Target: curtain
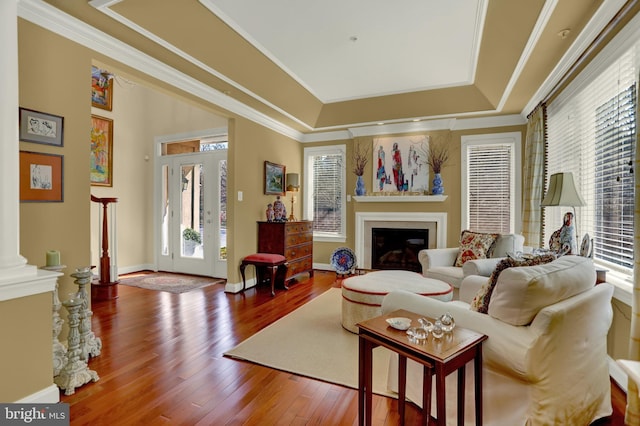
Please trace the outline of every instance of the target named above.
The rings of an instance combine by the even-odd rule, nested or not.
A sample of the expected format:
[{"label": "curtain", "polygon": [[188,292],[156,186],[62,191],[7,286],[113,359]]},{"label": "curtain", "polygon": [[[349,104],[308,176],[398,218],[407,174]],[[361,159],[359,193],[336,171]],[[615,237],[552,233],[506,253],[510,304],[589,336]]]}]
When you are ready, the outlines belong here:
[{"label": "curtain", "polygon": [[[634,230],[634,278],[632,308],[632,313],[629,348],[629,359],[633,360],[640,361],[640,219],[640,195],[640,168],[640,149],[635,149],[634,170],[635,191]],[[632,380],[628,380],[627,401],[627,405],[625,417],[625,424],[630,425],[640,425],[640,398],[638,392],[638,384]],[[636,135],[636,144],[637,142],[637,133]]]},{"label": "curtain", "polygon": [[525,244],[534,247],[543,247],[542,235],[543,212],[540,206],[544,194],[545,186],[546,165],[545,156],[546,130],[546,106],[542,103],[529,116],[525,144],[525,158],[523,170],[523,197],[522,210],[523,228],[522,232],[525,238]]}]

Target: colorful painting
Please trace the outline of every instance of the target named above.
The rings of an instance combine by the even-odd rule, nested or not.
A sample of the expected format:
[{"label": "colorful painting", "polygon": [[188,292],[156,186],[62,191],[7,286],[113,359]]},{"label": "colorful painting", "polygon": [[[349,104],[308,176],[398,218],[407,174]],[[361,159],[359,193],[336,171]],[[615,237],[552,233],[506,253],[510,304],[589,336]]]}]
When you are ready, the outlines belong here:
[{"label": "colorful painting", "polygon": [[285,174],[286,166],[266,161],[264,163],[264,181],[265,187],[264,194],[269,195],[285,195]]},{"label": "colorful painting", "polygon": [[91,94],[92,106],[110,111],[112,110],[113,86],[113,75],[107,71],[99,69],[98,67],[92,66],[92,81],[91,88],[92,86]]},{"label": "colorful painting", "polygon": [[113,120],[95,115],[91,115],[91,130],[90,134],[91,140],[90,156],[91,154],[90,171],[90,181],[92,186],[112,186],[113,138]]},{"label": "colorful painting", "polygon": [[389,193],[402,192],[426,192],[429,188],[429,167],[427,163],[427,152],[429,137],[425,135],[420,136],[388,137],[374,139],[373,162],[373,192],[385,192]]}]

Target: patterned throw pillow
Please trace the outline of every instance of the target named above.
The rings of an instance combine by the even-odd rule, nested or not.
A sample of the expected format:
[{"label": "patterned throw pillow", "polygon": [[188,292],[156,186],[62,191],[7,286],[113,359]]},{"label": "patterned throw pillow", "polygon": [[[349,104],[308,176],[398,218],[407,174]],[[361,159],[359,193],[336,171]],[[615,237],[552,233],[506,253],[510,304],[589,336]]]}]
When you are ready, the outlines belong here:
[{"label": "patterned throw pillow", "polygon": [[488,280],[477,293],[470,305],[470,309],[482,313],[488,313],[490,298],[497,282],[499,276],[502,271],[510,267],[533,266],[548,263],[556,259],[555,254],[547,254],[524,259],[516,259],[509,257],[498,262],[497,266]]},{"label": "patterned throw pillow", "polygon": [[491,251],[499,235],[500,234],[478,233],[466,230],[462,232],[460,242],[459,249],[454,266],[461,267],[467,260],[482,259],[488,258]]}]

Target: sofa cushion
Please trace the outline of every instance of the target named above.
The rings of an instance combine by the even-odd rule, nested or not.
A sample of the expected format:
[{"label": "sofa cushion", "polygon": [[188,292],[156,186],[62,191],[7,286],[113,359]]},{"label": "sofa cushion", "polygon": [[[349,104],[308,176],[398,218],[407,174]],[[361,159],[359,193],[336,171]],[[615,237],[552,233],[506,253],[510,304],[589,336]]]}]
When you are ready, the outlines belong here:
[{"label": "sofa cushion", "polygon": [[494,258],[501,257],[507,257],[509,253],[523,252],[524,248],[524,236],[517,234],[501,234],[497,239],[492,251],[488,256]]},{"label": "sofa cushion", "polygon": [[481,313],[488,313],[488,309],[491,297],[496,284],[501,273],[508,268],[540,265],[548,263],[556,259],[554,255],[549,254],[545,255],[522,259],[516,259],[509,257],[503,259],[499,261],[491,275],[487,281],[477,293],[469,305],[471,309]]},{"label": "sofa cushion", "polygon": [[476,259],[483,259],[488,258],[499,235],[500,234],[480,233],[464,230],[461,235],[459,249],[454,266],[461,268],[466,261]]},{"label": "sofa cushion", "polygon": [[526,325],[530,323],[541,309],[587,290],[595,285],[596,275],[595,268],[591,259],[579,256],[564,256],[554,261],[543,265],[514,268],[510,268],[500,273],[489,302],[488,315],[513,325]]}]

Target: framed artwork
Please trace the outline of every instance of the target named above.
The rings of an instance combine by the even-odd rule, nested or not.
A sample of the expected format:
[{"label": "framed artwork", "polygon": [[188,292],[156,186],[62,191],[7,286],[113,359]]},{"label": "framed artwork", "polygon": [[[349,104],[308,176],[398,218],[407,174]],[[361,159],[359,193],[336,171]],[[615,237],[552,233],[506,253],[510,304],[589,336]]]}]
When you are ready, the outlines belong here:
[{"label": "framed artwork", "polygon": [[113,120],[95,115],[91,115],[91,127],[90,136],[91,140],[90,155],[90,182],[92,186],[112,186],[113,140]]},{"label": "framed artwork", "polygon": [[265,189],[264,193],[267,195],[285,195],[285,174],[286,166],[266,161],[264,163],[264,177]]},{"label": "framed artwork", "polygon": [[32,110],[24,108],[19,108],[19,139],[23,141],[63,147],[63,132],[64,118],[60,116],[55,115]]},{"label": "framed artwork", "polygon": [[421,135],[419,136],[393,137],[386,137],[374,139],[374,145],[372,162],[373,166],[373,192],[391,193],[396,192],[423,192],[429,190],[429,167],[427,163],[429,136]]},{"label": "framed artwork", "polygon": [[92,73],[91,94],[92,106],[110,111],[112,110],[113,88],[113,75],[107,71],[99,69],[98,67],[92,66]]},{"label": "framed artwork", "polygon": [[20,202],[63,202],[63,155],[48,154],[24,151],[20,151],[19,155],[20,183]]}]

